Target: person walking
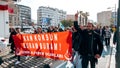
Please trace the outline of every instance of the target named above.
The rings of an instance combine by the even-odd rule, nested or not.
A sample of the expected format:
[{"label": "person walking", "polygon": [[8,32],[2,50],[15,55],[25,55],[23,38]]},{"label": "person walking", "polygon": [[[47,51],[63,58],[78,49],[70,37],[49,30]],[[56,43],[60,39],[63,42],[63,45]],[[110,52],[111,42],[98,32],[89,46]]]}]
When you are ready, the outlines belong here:
[{"label": "person walking", "polygon": [[10,53],[14,53],[15,49],[15,46],[14,41],[12,36],[17,34],[14,28],[11,28],[10,30],[9,43],[12,45],[10,46],[11,50]]},{"label": "person walking", "polygon": [[108,26],[106,26],[105,29],[105,37],[104,35],[105,39],[105,44],[106,46],[110,46],[110,44],[111,32]]},{"label": "person walking", "polygon": [[100,34],[101,41],[103,42],[104,41],[104,37],[105,33],[104,29],[100,26],[99,30],[98,31],[99,35]]},{"label": "person walking", "polygon": [[[20,55],[16,55],[17,57],[17,62],[14,64],[19,64],[20,62]],[[19,34],[21,34],[21,32],[20,28],[16,28],[16,35]],[[17,45],[16,44],[16,46],[17,46]]]},{"label": "person walking", "polygon": [[93,30],[93,24],[92,23],[88,23],[87,25],[87,29],[81,30],[81,28],[79,28],[78,23],[77,19],[78,21],[78,13],[76,13],[75,16],[74,26],[77,31],[79,31],[80,34],[81,32],[82,37],[83,37],[80,44],[79,43],[80,47],[78,51],[81,56],[82,60],[82,68],[88,68],[88,64],[90,61],[91,67],[91,68],[95,68],[96,64],[98,60],[101,56],[103,49],[103,44],[100,39],[100,35],[96,32]]}]

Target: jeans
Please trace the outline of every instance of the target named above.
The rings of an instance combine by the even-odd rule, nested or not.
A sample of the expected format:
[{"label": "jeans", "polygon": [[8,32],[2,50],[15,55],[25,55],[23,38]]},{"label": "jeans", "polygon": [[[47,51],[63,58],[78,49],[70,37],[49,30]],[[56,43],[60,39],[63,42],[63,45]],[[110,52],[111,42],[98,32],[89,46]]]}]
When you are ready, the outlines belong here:
[{"label": "jeans", "polygon": [[17,56],[17,60],[20,61],[20,56]]},{"label": "jeans", "polygon": [[105,38],[105,42],[106,46],[110,46],[110,38]]}]

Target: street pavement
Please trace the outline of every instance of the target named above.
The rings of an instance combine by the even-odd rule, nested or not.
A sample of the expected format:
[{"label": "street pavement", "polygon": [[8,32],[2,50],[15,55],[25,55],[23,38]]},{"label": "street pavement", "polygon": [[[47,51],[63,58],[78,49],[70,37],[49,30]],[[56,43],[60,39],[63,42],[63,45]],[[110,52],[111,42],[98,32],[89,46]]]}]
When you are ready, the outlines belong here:
[{"label": "street pavement", "polygon": [[0,66],[0,68],[43,68],[44,66],[44,65],[48,64],[52,67],[50,68],[54,68],[63,62],[64,62],[64,61],[49,59],[50,58],[36,57],[31,57],[33,56],[26,58],[26,56],[22,56],[21,59],[21,63],[16,65],[15,63],[17,60],[17,56],[16,58],[14,54],[10,54],[9,51],[10,53],[10,49],[9,45],[8,47],[4,52],[0,53],[0,55],[4,61]]},{"label": "street pavement", "polygon": [[[16,60],[17,62],[17,58],[13,56],[15,55],[13,54],[8,53],[10,52],[10,48],[8,45],[8,49],[7,47],[3,53],[0,53],[0,55],[4,61],[0,66],[0,68],[44,68],[42,67],[46,64],[48,64],[52,67],[50,68],[55,68],[59,66],[63,63],[67,61],[65,61],[56,60],[40,57],[30,57],[26,59],[26,57],[24,56],[21,57],[21,63],[16,65],[15,64]],[[104,44],[104,49],[101,57],[98,61],[98,63],[96,67],[97,68],[115,68],[115,54],[116,50],[114,49],[116,49],[115,45],[112,44],[112,42],[113,36],[111,39],[110,47],[106,47]],[[64,65],[63,67],[65,67]]]},{"label": "street pavement", "polygon": [[98,61],[97,68],[115,68],[115,57],[116,49],[116,45],[113,44],[113,33],[112,36],[110,40],[110,47],[105,46],[105,43],[103,43],[104,45],[104,49],[101,57]]}]

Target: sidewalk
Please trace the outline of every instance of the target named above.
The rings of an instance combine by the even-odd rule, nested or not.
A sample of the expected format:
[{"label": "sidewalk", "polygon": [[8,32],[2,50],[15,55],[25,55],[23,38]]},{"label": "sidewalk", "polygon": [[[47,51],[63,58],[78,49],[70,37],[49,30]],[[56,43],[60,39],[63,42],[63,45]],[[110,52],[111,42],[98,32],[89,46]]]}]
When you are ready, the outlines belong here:
[{"label": "sidewalk", "polygon": [[110,68],[115,68],[115,63],[116,65],[115,59],[116,47],[117,46],[113,46],[112,54],[111,59]]},{"label": "sidewalk", "polygon": [[113,43],[113,33],[112,36],[110,40],[110,47],[108,47],[104,46],[104,50],[103,51],[102,56],[99,60],[97,67],[98,68],[115,68],[115,59],[116,47]]},{"label": "sidewalk", "polygon": [[[115,47],[113,47],[111,46],[108,52],[106,51],[103,52],[102,56],[99,60],[97,67],[98,68],[115,68],[115,51],[116,53]],[[104,48],[105,48],[105,47],[104,46]]]}]

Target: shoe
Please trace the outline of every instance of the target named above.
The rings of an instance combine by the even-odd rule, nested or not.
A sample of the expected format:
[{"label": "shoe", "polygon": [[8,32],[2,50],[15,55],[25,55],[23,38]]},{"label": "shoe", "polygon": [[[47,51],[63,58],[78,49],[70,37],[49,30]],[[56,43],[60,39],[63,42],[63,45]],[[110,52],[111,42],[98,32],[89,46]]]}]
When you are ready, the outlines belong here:
[{"label": "shoe", "polygon": [[19,61],[18,61],[14,64],[19,64],[21,62]]}]

